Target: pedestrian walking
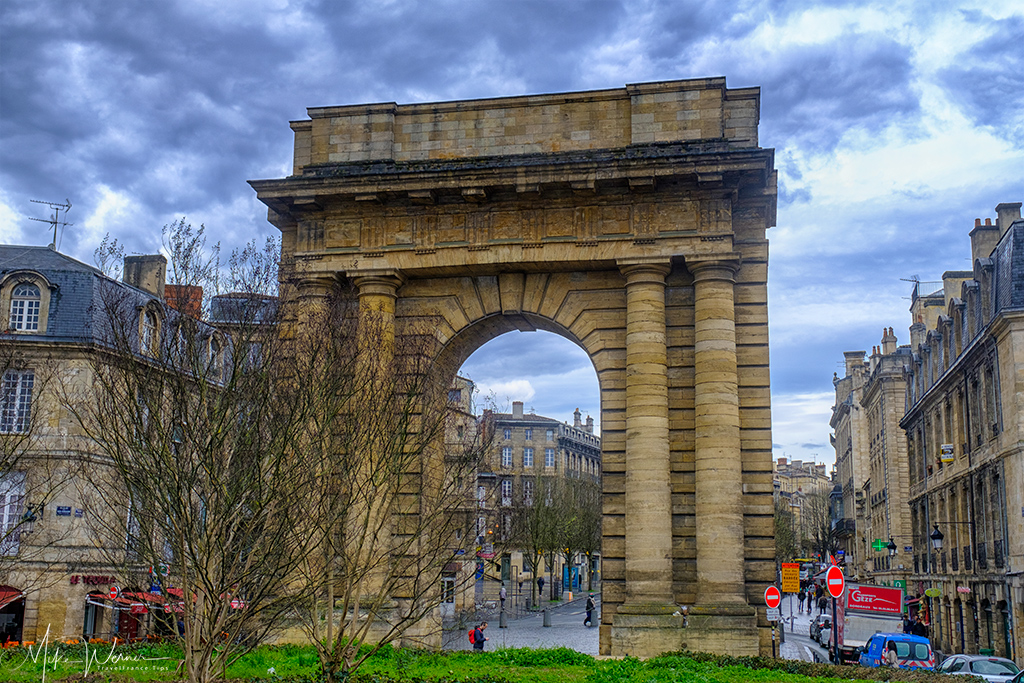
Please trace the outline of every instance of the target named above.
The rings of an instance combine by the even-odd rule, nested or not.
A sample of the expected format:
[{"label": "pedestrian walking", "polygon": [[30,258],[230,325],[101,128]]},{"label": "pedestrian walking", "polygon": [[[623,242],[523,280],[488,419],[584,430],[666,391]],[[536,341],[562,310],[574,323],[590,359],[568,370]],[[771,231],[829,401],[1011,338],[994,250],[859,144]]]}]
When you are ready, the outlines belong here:
[{"label": "pedestrian walking", "polygon": [[482,652],[484,649],[484,644],[488,639],[484,636],[484,632],[489,624],[485,621],[483,621],[474,629],[473,636],[473,649]]},{"label": "pedestrian walking", "polygon": [[807,613],[810,615],[813,611],[814,606],[815,602],[815,592],[811,586],[807,592]]},{"label": "pedestrian walking", "polygon": [[539,600],[543,600],[543,592],[545,581],[542,575],[537,580],[538,590],[539,596]]},{"label": "pedestrian walking", "polygon": [[798,614],[803,614],[804,610],[806,595],[805,589],[801,588],[797,595],[798,599]]},{"label": "pedestrian walking", "polygon": [[819,614],[825,614],[827,607],[827,599],[823,594],[818,600]]},{"label": "pedestrian walking", "polygon": [[505,608],[505,604],[507,596],[507,592],[503,581],[502,583],[499,592],[500,604],[500,608],[503,612]]},{"label": "pedestrian walking", "polygon": [[589,628],[592,624],[592,614],[595,608],[595,603],[592,595],[588,595],[585,608],[586,612],[586,616],[583,624]]}]

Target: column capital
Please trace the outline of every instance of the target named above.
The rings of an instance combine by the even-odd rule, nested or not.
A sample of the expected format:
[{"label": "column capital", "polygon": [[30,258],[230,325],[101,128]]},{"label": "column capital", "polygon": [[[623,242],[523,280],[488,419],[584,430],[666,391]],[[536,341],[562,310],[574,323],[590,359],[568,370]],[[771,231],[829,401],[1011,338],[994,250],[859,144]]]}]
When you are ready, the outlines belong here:
[{"label": "column capital", "polygon": [[739,254],[733,253],[718,258],[702,259],[687,259],[686,266],[694,277],[694,282],[712,280],[725,280],[731,282],[735,282],[735,276],[741,265],[741,258]]},{"label": "column capital", "polygon": [[663,284],[667,276],[671,271],[671,262],[662,257],[649,257],[647,258],[621,259],[617,261],[620,272],[626,277],[628,284],[642,281],[659,282]]},{"label": "column capital", "polygon": [[297,278],[296,287],[299,292],[306,295],[326,295],[338,281],[337,275],[331,274],[322,274],[307,274]]},{"label": "column capital", "polygon": [[357,274],[351,275],[353,283],[357,288],[359,296],[363,297],[369,295],[380,295],[387,296],[393,299],[397,298],[397,289],[403,285],[408,279],[398,269],[378,269],[380,270],[361,271]]}]

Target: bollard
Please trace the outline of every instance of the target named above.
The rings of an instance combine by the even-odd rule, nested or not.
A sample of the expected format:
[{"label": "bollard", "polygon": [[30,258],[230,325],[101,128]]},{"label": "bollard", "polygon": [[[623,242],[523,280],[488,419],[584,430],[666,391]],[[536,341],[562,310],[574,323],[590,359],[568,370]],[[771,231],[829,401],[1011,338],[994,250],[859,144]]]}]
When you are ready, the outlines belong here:
[{"label": "bollard", "polygon": [[508,628],[507,619],[507,613],[504,611],[502,611],[499,616],[499,628],[503,629]]},{"label": "bollard", "polygon": [[546,608],[543,612],[543,627],[551,627],[551,623],[550,614]]}]

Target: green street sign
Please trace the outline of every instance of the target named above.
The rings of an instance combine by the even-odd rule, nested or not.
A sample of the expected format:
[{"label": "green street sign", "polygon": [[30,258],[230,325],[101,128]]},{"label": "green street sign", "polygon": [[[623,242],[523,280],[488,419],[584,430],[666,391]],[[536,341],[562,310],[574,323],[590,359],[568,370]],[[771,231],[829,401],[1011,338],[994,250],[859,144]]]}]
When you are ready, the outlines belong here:
[{"label": "green street sign", "polygon": [[887,542],[881,539],[875,539],[872,544],[872,548],[876,551],[882,551],[886,550],[888,546]]}]

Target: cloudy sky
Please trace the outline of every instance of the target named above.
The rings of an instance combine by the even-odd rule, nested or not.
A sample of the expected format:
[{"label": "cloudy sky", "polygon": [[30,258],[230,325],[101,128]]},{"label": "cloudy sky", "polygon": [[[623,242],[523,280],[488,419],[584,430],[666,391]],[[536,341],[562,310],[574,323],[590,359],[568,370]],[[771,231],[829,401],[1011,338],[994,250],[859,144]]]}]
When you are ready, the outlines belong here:
[{"label": "cloudy sky", "polygon": [[[775,148],[780,178],[778,225],[768,233],[775,455],[833,461],[828,439],[833,372],[840,370],[843,350],[870,349],[889,325],[907,342],[909,279],[938,280],[944,270],[969,268],[968,233],[976,217],[993,217],[996,203],[1024,200],[1024,16],[1019,0],[817,3],[806,0],[575,0],[197,0],[127,1],[4,0],[0,7],[0,243],[47,244],[46,208],[29,200],[71,201],[70,225],[59,238],[60,250],[87,262],[107,232],[137,253],[158,250],[161,226],[183,216],[203,225],[228,248],[273,231],[246,180],[283,177],[290,171],[292,136],[287,121],[305,117],[305,107],[385,101],[404,103],[618,87],[628,83],[724,75],[730,87],[762,87],[761,145]],[[520,398],[539,413],[569,421],[575,407],[599,417],[596,378],[586,355],[559,337],[540,333],[503,336],[474,354],[464,369],[499,404]]]}]

